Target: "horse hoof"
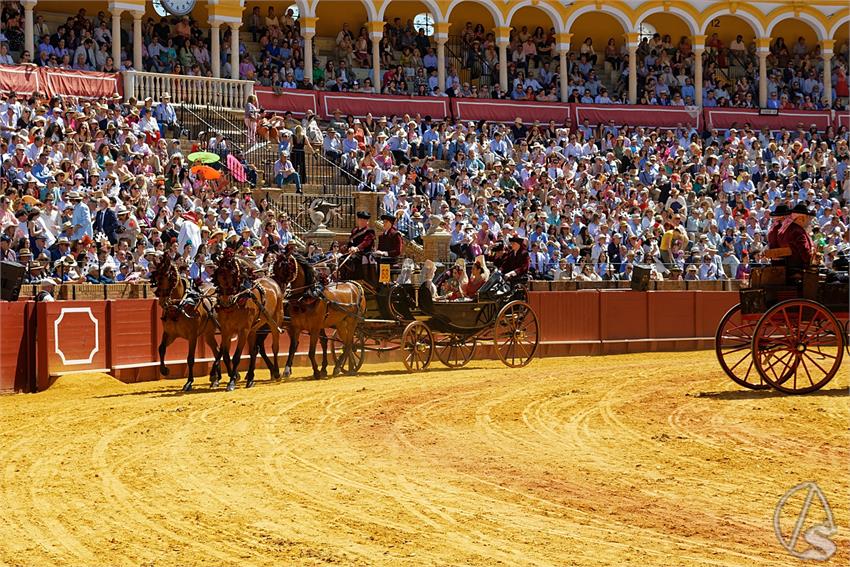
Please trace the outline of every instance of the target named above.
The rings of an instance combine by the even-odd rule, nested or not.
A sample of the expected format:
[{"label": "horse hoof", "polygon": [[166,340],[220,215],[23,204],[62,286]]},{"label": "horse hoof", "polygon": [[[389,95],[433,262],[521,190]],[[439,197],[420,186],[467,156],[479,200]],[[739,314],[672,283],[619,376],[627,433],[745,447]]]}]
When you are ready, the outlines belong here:
[{"label": "horse hoof", "polygon": [[182,391],[186,392],[191,391],[193,386],[191,382],[188,382],[183,386]]},{"label": "horse hoof", "polygon": [[235,390],[236,388],[236,386],[235,381],[231,380],[228,384],[226,388],[226,391],[230,392]]},{"label": "horse hoof", "polygon": [[210,389],[216,389],[220,384],[220,378],[212,381],[211,381],[210,385]]},{"label": "horse hoof", "polygon": [[246,381],[245,388],[250,388],[254,386],[254,380],[253,378]]},{"label": "horse hoof", "polygon": [[271,379],[276,381],[281,379],[281,373],[278,371],[274,371],[271,375]]},{"label": "horse hoof", "polygon": [[168,376],[169,374],[169,370],[167,367],[163,366],[161,366],[160,369],[160,374],[163,376]]},{"label": "horse hoof", "polygon": [[320,377],[322,378],[326,378],[328,377],[328,373],[326,369],[323,369],[320,373]]},{"label": "horse hoof", "polygon": [[283,376],[284,378],[288,378],[290,377],[292,372],[290,367],[288,367],[284,369]]},{"label": "horse hoof", "polygon": [[340,375],[341,374],[341,370],[338,368],[334,368],[333,372],[333,376],[336,377]]}]

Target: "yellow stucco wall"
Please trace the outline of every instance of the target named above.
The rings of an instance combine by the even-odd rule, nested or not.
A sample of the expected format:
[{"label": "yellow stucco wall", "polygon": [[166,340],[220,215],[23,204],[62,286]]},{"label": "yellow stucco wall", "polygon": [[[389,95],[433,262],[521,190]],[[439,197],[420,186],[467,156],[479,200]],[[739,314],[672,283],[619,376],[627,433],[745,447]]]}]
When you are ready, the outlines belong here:
[{"label": "yellow stucco wall", "polygon": [[[590,35],[596,43],[602,45],[613,35],[619,44],[622,40],[622,25],[613,17],[599,13],[598,10],[619,8],[636,27],[646,9],[670,7],[688,11],[701,23],[705,14],[697,13],[686,0],[646,0],[634,9],[620,0],[576,0],[570,3],[559,0],[532,0],[535,5],[551,5],[564,17],[576,11],[591,7],[591,12],[581,15],[571,29],[566,31],[574,34],[573,41]],[[786,12],[790,18],[778,24],[772,35],[788,38],[803,35],[811,45],[817,42],[818,33],[794,13],[788,0],[764,0],[758,4],[729,0],[725,0],[712,5],[712,12],[719,8],[732,12],[749,12],[766,27],[770,20],[769,14]],[[320,18],[316,28],[319,35],[334,35],[344,21],[348,21],[351,27],[358,27],[368,19],[366,8],[360,0],[319,0],[316,15]],[[453,8],[450,19],[453,33],[467,21],[481,22],[489,29],[497,25],[490,12],[483,4],[486,0],[467,0]],[[823,12],[834,12],[843,17],[850,16],[850,8],[846,0],[816,0],[816,2],[800,2],[793,5],[794,9],[810,13],[828,28],[832,28],[837,18],[827,18]],[[35,10],[72,14],[84,7],[90,16],[100,11],[108,11],[108,0],[40,0]],[[717,32],[726,43],[740,33],[748,40],[755,34],[743,18],[727,14],[714,18],[715,27],[712,22],[707,22],[706,34]],[[385,19],[401,18],[405,20],[427,9],[419,0],[364,0],[376,4],[387,3]],[[669,33],[676,39],[690,30],[676,14],[660,12],[646,17],[646,21],[663,33]],[[199,0],[193,14],[202,26],[206,25],[210,13],[215,12],[224,15],[237,15],[241,10],[239,0],[218,0],[218,5],[213,7],[203,0]],[[538,8],[525,7],[517,10],[509,24],[515,27],[540,25],[547,29],[551,24],[551,17]],[[271,4],[281,14],[294,0],[247,0],[244,15],[255,6],[260,6],[263,14]],[[491,5],[505,16],[514,5],[528,0],[491,0]],[[833,39],[846,42],[850,30],[850,22],[837,28]],[[432,0],[445,12],[452,0]],[[146,15],[156,15],[149,0],[146,3]],[[312,5],[316,0],[303,0],[302,5]],[[143,0],[123,0],[127,2],[140,2]]]}]

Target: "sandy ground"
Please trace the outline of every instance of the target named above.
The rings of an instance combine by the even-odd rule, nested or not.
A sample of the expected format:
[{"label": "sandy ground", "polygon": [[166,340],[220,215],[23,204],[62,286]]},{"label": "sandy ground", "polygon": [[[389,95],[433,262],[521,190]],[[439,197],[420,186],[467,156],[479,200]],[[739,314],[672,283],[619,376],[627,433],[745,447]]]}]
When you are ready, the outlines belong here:
[{"label": "sandy ground", "polygon": [[466,370],[404,374],[400,363],[368,366],[360,377],[281,383],[259,382],[253,390],[178,393],[182,380],[126,385],[101,375],[64,377],[46,393],[0,397],[0,564],[39,565],[598,565],[796,565],[773,535],[773,510],[785,491],[802,481],[816,481],[831,503],[839,533],[833,538],[840,549],[828,565],[847,565],[849,560],[847,367],[823,392],[801,397],[744,391],[723,376],[710,352],[537,360],[525,370],[507,370],[495,362],[475,362]]}]

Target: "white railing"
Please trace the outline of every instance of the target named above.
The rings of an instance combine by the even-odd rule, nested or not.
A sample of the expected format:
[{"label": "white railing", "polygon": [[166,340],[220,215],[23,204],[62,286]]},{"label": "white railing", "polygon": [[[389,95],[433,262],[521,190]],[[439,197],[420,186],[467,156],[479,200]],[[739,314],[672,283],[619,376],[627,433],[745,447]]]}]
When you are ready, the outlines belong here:
[{"label": "white railing", "polygon": [[177,75],[133,71],[123,72],[125,97],[134,96],[139,102],[150,96],[157,102],[163,93],[169,92],[173,104],[199,105],[219,107],[231,109],[243,109],[248,95],[253,94],[254,83],[250,81]]}]

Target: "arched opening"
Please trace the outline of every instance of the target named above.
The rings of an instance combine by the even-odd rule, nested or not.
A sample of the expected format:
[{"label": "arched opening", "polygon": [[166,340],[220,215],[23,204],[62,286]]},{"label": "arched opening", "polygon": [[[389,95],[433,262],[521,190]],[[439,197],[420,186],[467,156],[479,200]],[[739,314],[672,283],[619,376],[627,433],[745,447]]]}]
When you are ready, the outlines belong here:
[{"label": "arched opening", "polygon": [[[342,74],[340,68],[353,72],[354,78],[361,80],[371,75],[371,44],[367,25],[369,15],[364,4],[358,0],[348,0],[340,1],[323,0],[318,3],[315,13],[318,20],[316,24],[316,35],[314,39],[314,67],[319,69],[318,77],[314,75],[314,81],[318,86],[321,81],[327,82]],[[345,84],[353,84],[352,77],[343,75]]]},{"label": "arched opening", "polygon": [[532,87],[535,94],[557,92],[556,76],[558,72],[557,34],[560,28],[559,22],[553,21],[553,15],[538,7],[525,6],[512,13],[509,24],[513,29],[511,33],[511,43],[508,50],[511,61],[509,68],[509,89],[518,82],[520,72]]},{"label": "arched opening", "polygon": [[804,20],[796,19],[792,16],[776,24],[770,34],[772,38],[771,52],[776,59],[776,63],[784,67],[789,61],[798,60],[817,50],[820,42],[816,30]]},{"label": "arched opening", "polygon": [[694,70],[694,59],[692,47],[692,25],[679,14],[659,11],[646,15],[638,26],[639,42],[637,51],[638,69],[646,67],[646,73],[641,73],[638,83],[638,99],[646,98],[646,102],[651,102],[653,98],[660,103],[664,103],[663,98],[667,98],[671,103],[691,105],[696,103],[696,90],[693,84]]},{"label": "arched opening", "polygon": [[[385,26],[385,39],[392,47],[392,55],[383,55],[382,66],[385,70],[391,68],[397,69],[387,79],[385,87],[386,92],[394,92],[400,94],[414,94],[417,90],[414,83],[425,83],[428,73],[423,69],[436,67],[436,43],[433,38],[436,28],[436,18],[434,14],[424,2],[412,1],[391,1],[382,15]],[[401,77],[398,72],[399,65],[403,70]]]},{"label": "arched opening", "polygon": [[586,102],[595,101],[597,96],[607,96],[613,100],[619,97],[627,88],[627,77],[622,76],[622,68],[628,65],[624,56],[627,52],[625,35],[627,31],[616,17],[606,13],[593,11],[581,14],[570,26],[569,31],[572,35],[569,58],[569,93],[578,95],[580,101]]},{"label": "arched opening", "polygon": [[733,15],[721,15],[707,21],[705,29],[706,42],[704,77],[707,81],[711,81],[713,85],[722,87],[729,85],[742,78],[746,77],[751,84],[751,92],[755,92],[754,84],[758,71],[758,62],[755,53],[757,31],[746,19]]},{"label": "arched opening", "polygon": [[446,45],[448,59],[446,87],[451,87],[454,80],[459,80],[461,84],[477,84],[479,88],[488,89],[492,85],[498,83],[498,51],[496,45],[496,33],[493,29],[498,25],[497,15],[490,11],[495,9],[494,5],[475,0],[466,0],[453,5],[448,13],[449,29],[449,39]]}]

